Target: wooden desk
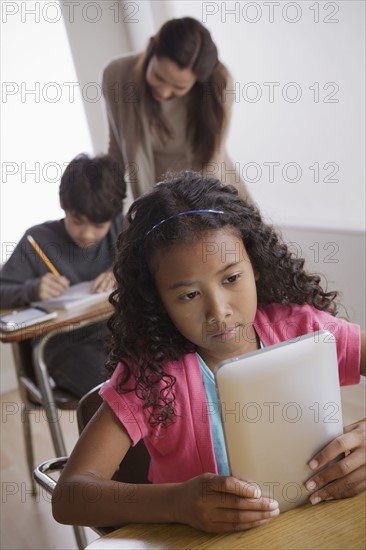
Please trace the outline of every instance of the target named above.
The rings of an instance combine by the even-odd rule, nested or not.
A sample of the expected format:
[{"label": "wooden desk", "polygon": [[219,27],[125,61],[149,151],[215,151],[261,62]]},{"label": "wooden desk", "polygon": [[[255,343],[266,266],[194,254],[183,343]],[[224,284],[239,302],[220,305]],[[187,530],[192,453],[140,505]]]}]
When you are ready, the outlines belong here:
[{"label": "wooden desk", "polygon": [[366,513],[366,495],[364,493],[353,498],[335,501],[325,502],[314,506],[308,505],[289,511],[272,520],[267,524],[249,531],[226,535],[210,535],[186,526],[175,524],[137,524],[124,527],[89,544],[85,550],[131,550],[136,549],[153,550],[193,550],[204,550],[209,549],[224,550],[304,550],[308,549],[317,550],[348,550],[355,549],[364,550],[366,546],[365,536],[366,528],[365,521]]},{"label": "wooden desk", "polygon": [[5,343],[10,343],[23,341],[31,338],[43,336],[51,332],[55,332],[64,327],[73,327],[77,329],[81,323],[88,321],[94,322],[106,319],[110,316],[113,310],[112,305],[106,300],[96,304],[85,307],[74,308],[69,310],[59,310],[57,318],[51,320],[43,323],[38,323],[26,328],[11,332],[0,332],[0,340]]}]

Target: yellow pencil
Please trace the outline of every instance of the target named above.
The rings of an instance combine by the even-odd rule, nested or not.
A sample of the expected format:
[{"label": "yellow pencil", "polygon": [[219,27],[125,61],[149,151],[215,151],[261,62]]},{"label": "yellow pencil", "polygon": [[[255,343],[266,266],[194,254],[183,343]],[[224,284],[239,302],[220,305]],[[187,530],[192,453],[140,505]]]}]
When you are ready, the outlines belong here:
[{"label": "yellow pencil", "polygon": [[27,239],[32,246],[43,261],[47,266],[52,273],[59,276],[61,275],[52,263],[39,246],[36,242],[31,235],[27,234]]}]

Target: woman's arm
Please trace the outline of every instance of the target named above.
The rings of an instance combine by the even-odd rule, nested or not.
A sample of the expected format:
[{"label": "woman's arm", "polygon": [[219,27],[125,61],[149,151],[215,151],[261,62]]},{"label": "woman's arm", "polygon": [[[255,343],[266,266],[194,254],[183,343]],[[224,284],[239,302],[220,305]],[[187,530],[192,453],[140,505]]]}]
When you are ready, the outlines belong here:
[{"label": "woman's arm", "polygon": [[118,138],[118,133],[116,123],[117,114],[110,103],[111,100],[108,96],[106,92],[104,92],[105,97],[107,114],[108,120],[109,136],[108,153],[112,158],[116,162],[117,162],[123,175],[125,175],[126,167],[126,162],[122,151],[123,147]]},{"label": "woman's arm", "polygon": [[102,81],[102,89],[105,102],[108,120],[109,136],[108,154],[117,162],[125,179],[127,194],[123,204],[125,212],[133,200],[137,198],[142,192],[139,186],[139,167],[135,161],[130,159],[127,151],[136,151],[137,146],[136,139],[136,127],[140,123],[133,114],[135,107],[134,103],[138,100],[137,91],[137,85],[134,72],[138,55],[128,56],[111,62],[104,70]]},{"label": "woman's arm", "polygon": [[105,99],[106,108],[108,120],[109,134],[108,154],[118,163],[124,175],[125,172],[125,160],[122,151],[122,144],[119,143],[117,127],[117,113],[118,101],[122,101],[117,92],[119,83],[118,81],[110,83],[111,74],[110,73],[111,70],[108,66],[103,73],[102,87],[103,95]]},{"label": "woman's arm", "polygon": [[209,474],[202,475],[183,483],[135,485],[110,480],[112,476],[131,445],[130,438],[108,405],[104,403],[84,430],[59,480],[52,499],[53,513],[57,521],[68,524],[92,526],[117,526],[123,523],[138,522],[152,523],[169,522],[184,523],[211,532],[242,530],[261,524],[278,515],[278,504],[270,499],[261,498],[256,488],[234,478]]}]

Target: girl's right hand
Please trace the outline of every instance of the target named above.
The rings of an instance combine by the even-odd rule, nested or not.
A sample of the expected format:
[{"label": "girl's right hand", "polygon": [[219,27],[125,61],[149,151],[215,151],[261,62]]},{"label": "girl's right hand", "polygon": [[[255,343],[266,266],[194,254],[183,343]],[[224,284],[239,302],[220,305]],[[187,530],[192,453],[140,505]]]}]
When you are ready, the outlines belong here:
[{"label": "girl's right hand", "polygon": [[178,521],[189,525],[193,527],[210,533],[240,531],[249,529],[265,523],[270,519],[279,515],[278,503],[270,498],[261,497],[260,490],[255,484],[242,481],[232,476],[223,476],[212,474],[204,474],[181,484],[178,493],[177,511],[179,512]]},{"label": "girl's right hand", "polygon": [[69,280],[66,277],[52,274],[53,273],[47,273],[41,278],[39,287],[38,292],[40,300],[45,300],[56,297],[63,293],[69,288],[70,284]]}]

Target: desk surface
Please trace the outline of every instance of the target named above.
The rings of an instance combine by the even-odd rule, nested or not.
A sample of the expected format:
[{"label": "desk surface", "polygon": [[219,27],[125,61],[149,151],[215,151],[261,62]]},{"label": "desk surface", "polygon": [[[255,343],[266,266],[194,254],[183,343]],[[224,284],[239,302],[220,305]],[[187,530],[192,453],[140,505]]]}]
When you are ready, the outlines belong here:
[{"label": "desk surface", "polygon": [[84,306],[67,310],[58,310],[58,317],[49,321],[43,323],[39,323],[13,332],[0,332],[0,340],[6,343],[23,341],[35,337],[42,336],[50,332],[56,331],[61,328],[69,326],[77,329],[79,323],[93,319],[98,320],[107,319],[113,311],[113,306],[106,300],[103,301],[86,307]]},{"label": "desk surface", "polygon": [[270,550],[320,550],[324,549],[337,550],[365,549],[366,513],[366,495],[364,493],[353,498],[319,504],[314,506],[308,505],[289,511],[272,520],[267,524],[249,531],[225,535],[212,535],[204,533],[183,525],[173,524],[137,524],[124,527],[89,544],[86,550],[126,550],[141,549],[148,550],[195,549],[199,550],[212,549],[221,550],[225,549],[236,550],[242,549],[253,550],[257,549]]}]

